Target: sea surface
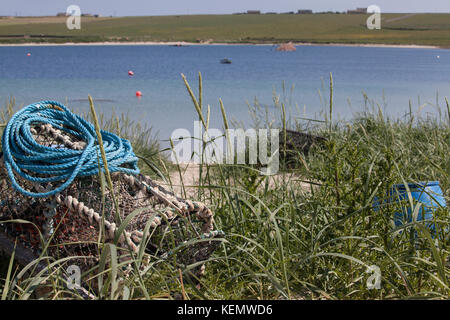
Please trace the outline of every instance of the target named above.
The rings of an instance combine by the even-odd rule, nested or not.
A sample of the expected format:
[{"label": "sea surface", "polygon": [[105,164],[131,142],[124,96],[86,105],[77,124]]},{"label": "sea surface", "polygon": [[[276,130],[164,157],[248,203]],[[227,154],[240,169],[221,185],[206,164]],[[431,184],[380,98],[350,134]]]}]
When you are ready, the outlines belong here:
[{"label": "sea surface", "polygon": [[[373,47],[319,46],[299,46],[295,52],[277,52],[273,46],[247,46],[229,45],[185,46],[181,47],[149,45],[90,45],[86,46],[26,46],[0,47],[0,106],[13,95],[20,106],[48,99],[60,101],[80,113],[89,111],[88,94],[94,98],[96,109],[107,117],[113,114],[127,114],[131,120],[151,126],[160,139],[167,139],[176,128],[185,128],[193,132],[194,122],[198,117],[180,74],[185,74],[193,89],[197,94],[198,72],[203,75],[204,109],[209,104],[211,108],[211,127],[222,128],[219,98],[223,100],[229,118],[251,126],[252,122],[247,103],[253,104],[256,98],[260,105],[276,112],[272,97],[277,96],[285,102],[291,116],[297,118],[324,119],[324,111],[328,110],[329,88],[329,74],[333,73],[334,91],[334,118],[348,119],[365,109],[364,92],[389,117],[403,117],[409,110],[410,101],[414,112],[419,112],[424,116],[438,116],[438,104],[444,110],[444,96],[450,97],[450,50],[438,49]],[[220,64],[222,58],[229,58],[233,64]],[[136,91],[142,91],[142,97],[136,97]],[[134,76],[127,75],[129,70],[134,71]]]}]

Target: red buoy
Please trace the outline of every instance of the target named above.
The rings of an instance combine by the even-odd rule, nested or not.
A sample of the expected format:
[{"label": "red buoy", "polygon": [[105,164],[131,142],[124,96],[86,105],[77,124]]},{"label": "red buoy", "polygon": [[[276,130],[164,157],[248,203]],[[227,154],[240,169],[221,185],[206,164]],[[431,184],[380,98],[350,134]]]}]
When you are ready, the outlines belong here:
[{"label": "red buoy", "polygon": [[131,70],[129,70],[128,73],[129,76],[133,76],[134,74],[135,73]]},{"label": "red buoy", "polygon": [[137,91],[136,94],[137,97],[141,97],[142,96],[142,92],[141,91]]}]

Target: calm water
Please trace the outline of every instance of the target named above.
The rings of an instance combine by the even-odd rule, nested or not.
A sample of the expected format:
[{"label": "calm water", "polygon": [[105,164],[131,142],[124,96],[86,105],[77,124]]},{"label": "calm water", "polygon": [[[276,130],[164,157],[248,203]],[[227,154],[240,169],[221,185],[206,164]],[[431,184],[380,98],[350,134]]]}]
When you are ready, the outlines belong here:
[{"label": "calm water", "polygon": [[[409,99],[413,100],[413,107],[416,111],[420,103],[428,102],[435,105],[437,92],[442,106],[444,96],[450,96],[450,50],[419,49],[310,46],[298,47],[296,52],[277,52],[272,46],[195,46],[181,47],[159,46],[49,46],[45,47],[0,47],[0,102],[6,101],[10,95],[15,96],[17,103],[25,105],[45,99],[58,100],[79,111],[89,110],[86,95],[90,94],[97,100],[96,107],[106,114],[128,112],[131,119],[144,121],[158,131],[160,139],[166,139],[175,128],[186,128],[193,132],[193,122],[197,117],[180,75],[184,72],[193,87],[197,86],[197,73],[201,70],[204,81],[204,102],[211,105],[213,126],[221,128],[218,98],[222,98],[230,117],[249,123],[249,117],[246,101],[252,102],[256,96],[262,105],[272,105],[272,95],[274,90],[281,95],[284,80],[288,89],[294,84],[295,88],[290,96],[293,105],[298,104],[301,116],[323,118],[319,113],[325,109],[317,90],[322,90],[322,81],[328,86],[329,72],[333,73],[335,88],[335,110],[342,117],[349,117],[354,113],[363,109],[363,91],[382,106],[387,114],[402,115],[408,110]],[[436,113],[436,107],[426,106],[421,113]],[[233,62],[230,66],[218,63],[223,58],[230,58]],[[135,98],[136,90],[142,91],[143,97]],[[127,75],[128,69],[135,72],[134,78]],[[322,95],[328,96],[328,88]]]}]

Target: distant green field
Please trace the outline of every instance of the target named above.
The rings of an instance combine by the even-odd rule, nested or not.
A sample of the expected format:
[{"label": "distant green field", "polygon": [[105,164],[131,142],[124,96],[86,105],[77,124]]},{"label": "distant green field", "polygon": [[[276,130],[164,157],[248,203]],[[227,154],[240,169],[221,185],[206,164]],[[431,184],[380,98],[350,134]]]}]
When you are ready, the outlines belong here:
[{"label": "distant green field", "polygon": [[179,41],[196,42],[207,41],[229,43],[277,43],[289,41],[319,43],[368,44],[402,44],[433,45],[450,47],[450,14],[382,14],[382,30],[367,30],[366,25],[367,15],[327,14],[301,15],[277,14],[279,15],[206,15],[168,16],[81,18],[81,30],[67,30],[64,17],[26,17],[0,18],[0,43],[50,42],[55,43],[74,42],[117,41]]}]

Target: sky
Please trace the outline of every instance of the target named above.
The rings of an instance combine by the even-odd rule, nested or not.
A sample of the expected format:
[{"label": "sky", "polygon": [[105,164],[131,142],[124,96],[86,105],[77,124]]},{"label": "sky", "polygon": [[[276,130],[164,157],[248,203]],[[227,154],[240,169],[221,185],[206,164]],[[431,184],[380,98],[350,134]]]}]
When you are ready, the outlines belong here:
[{"label": "sky", "polygon": [[280,12],[295,11],[299,9],[311,9],[315,11],[344,11],[348,9],[359,7],[367,7],[371,5],[378,5],[382,12],[450,12],[450,0],[321,0],[227,0],[223,1],[213,0],[86,0],[0,0],[0,15],[18,15],[27,16],[54,15],[58,12],[65,12],[67,7],[73,4],[78,5],[83,13],[92,13],[110,16],[160,15],[183,14],[227,14],[252,10]]}]

